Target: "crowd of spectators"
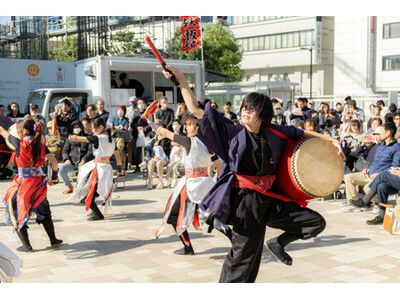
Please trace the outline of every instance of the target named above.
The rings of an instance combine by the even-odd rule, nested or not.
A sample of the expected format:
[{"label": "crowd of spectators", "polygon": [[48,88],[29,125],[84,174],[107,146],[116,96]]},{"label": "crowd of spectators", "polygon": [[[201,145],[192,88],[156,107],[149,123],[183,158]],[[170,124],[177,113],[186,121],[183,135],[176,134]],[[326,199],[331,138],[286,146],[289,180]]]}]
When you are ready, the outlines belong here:
[{"label": "crowd of spectators", "polygon": [[[83,135],[91,135],[91,122],[97,118],[102,118],[112,130],[117,149],[121,157],[123,169],[147,173],[147,189],[175,187],[182,172],[182,158],[184,154],[184,147],[154,132],[142,116],[148,105],[147,101],[140,97],[131,97],[127,102],[127,106],[123,105],[119,106],[116,115],[111,115],[105,108],[104,99],[91,104],[80,114],[73,100],[69,98],[62,99],[57,102],[51,115],[51,121],[46,124],[38,106],[34,104],[30,106],[29,114],[44,125],[47,147],[61,160],[59,176],[66,187],[65,194],[72,193],[74,188],[69,177],[70,172],[79,170],[80,166],[93,159],[92,151],[88,144],[64,140],[58,137],[57,132],[64,135],[72,134]],[[344,163],[345,175],[344,179],[346,200],[342,204],[342,211],[347,212],[370,210],[379,214],[379,199],[374,198],[375,206],[358,207],[353,203],[359,199],[357,193],[368,193],[368,187],[379,174],[400,167],[400,114],[396,105],[392,103],[387,108],[381,99],[371,106],[366,113],[358,106],[356,101],[349,96],[342,102],[338,102],[332,107],[326,102],[320,102],[318,109],[313,102],[304,97],[298,98],[294,104],[290,101],[285,102],[279,98],[272,98],[274,116],[271,122],[280,125],[292,125],[310,131],[316,131],[339,140],[347,157]],[[191,114],[184,103],[178,103],[175,111],[168,106],[168,99],[162,96],[158,109],[153,116],[153,121],[176,134],[185,135],[185,120]],[[12,118],[25,117],[20,111],[18,104],[13,102],[6,108],[0,105],[0,116]],[[225,102],[221,110],[225,116],[236,124],[240,124],[240,111],[233,113],[231,102]],[[379,215],[368,224],[381,223]],[[211,101],[211,106],[219,111],[218,103]],[[153,178],[157,178],[158,184],[153,184]],[[128,85],[128,78],[123,78]]]},{"label": "crowd of spectators", "polygon": [[[381,99],[370,106],[367,114],[360,108],[355,100],[348,96],[341,102],[336,103],[335,108],[331,108],[327,102],[320,102],[319,111],[315,111],[313,102],[303,97],[298,98],[294,106],[289,101],[285,111],[282,111],[282,99],[276,99],[273,107],[275,115],[272,122],[279,124],[293,125],[302,129],[316,131],[341,141],[346,158],[344,165],[345,173],[343,180],[345,187],[345,200],[341,205],[342,211],[348,213],[352,212],[369,211],[377,216],[366,223],[370,225],[382,224],[383,220],[384,207],[379,203],[387,203],[389,194],[395,194],[399,193],[396,183],[397,178],[390,183],[386,182],[382,184],[383,177],[387,182],[389,176],[399,176],[400,172],[392,171],[400,169],[400,113],[396,105],[392,102],[387,108]],[[370,191],[369,187],[379,175],[380,180],[379,184],[373,184],[380,187],[367,205],[359,199],[359,194],[364,195]]]}]

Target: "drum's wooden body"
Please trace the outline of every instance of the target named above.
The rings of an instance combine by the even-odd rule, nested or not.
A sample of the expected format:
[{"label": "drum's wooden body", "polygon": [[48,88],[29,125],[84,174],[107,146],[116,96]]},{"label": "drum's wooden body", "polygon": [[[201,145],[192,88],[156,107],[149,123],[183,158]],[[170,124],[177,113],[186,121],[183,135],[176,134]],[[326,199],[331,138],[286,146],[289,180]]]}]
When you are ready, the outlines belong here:
[{"label": "drum's wooden body", "polygon": [[344,165],[342,159],[337,153],[337,149],[328,141],[321,138],[308,138],[293,142],[287,146],[281,158],[276,174],[276,185],[281,193],[294,199],[308,200],[323,197],[330,195],[339,188],[344,176]]},{"label": "drum's wooden body", "polygon": [[[9,134],[18,138],[19,138],[17,127],[17,124],[13,124],[8,130]],[[8,147],[12,150],[16,150],[15,149],[12,144],[9,143],[7,139],[6,138],[6,143]]]}]

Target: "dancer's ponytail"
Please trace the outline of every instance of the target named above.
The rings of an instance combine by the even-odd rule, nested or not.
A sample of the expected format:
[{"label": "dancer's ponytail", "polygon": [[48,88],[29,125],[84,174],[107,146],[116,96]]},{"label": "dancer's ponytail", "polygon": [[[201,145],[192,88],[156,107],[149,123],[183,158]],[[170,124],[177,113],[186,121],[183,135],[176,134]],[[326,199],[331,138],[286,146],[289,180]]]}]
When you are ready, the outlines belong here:
[{"label": "dancer's ponytail", "polygon": [[108,128],[106,130],[108,134],[109,140],[108,138],[110,144],[112,141],[112,135],[111,130],[112,129]]}]

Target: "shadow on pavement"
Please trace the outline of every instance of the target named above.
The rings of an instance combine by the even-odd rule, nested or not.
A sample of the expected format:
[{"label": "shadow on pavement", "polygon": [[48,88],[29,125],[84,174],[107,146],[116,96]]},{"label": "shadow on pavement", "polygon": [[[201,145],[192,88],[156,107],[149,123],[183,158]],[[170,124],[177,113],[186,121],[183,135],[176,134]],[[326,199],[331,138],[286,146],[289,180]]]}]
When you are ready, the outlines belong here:
[{"label": "shadow on pavement", "polygon": [[370,240],[369,238],[346,238],[346,236],[342,235],[329,235],[327,236],[321,236],[314,239],[309,242],[303,242],[303,243],[299,240],[288,246],[288,250],[299,250],[307,248],[313,248],[324,247],[335,246],[344,244],[360,242]]},{"label": "shadow on pavement", "polygon": [[[155,200],[134,199],[130,200],[121,200],[118,198],[113,198],[112,202],[112,206],[127,206],[136,205],[149,204],[156,202]],[[73,206],[82,206],[83,210],[85,206],[83,203],[63,202],[64,203],[59,203],[55,204],[51,203],[51,207]],[[100,206],[103,202],[103,200],[100,200],[96,199],[96,204]]]},{"label": "shadow on pavement", "polygon": [[105,220],[113,222],[118,222],[123,221],[127,219],[132,220],[144,220],[157,219],[161,220],[160,223],[161,223],[163,217],[163,213],[151,213],[139,212],[137,213],[130,213],[122,214],[124,213],[118,214],[111,214],[107,215]]},{"label": "shadow on pavement", "polygon": [[68,259],[89,259],[97,257],[104,256],[112,254],[126,251],[142,247],[151,244],[162,243],[166,243],[177,242],[174,235],[164,238],[144,240],[116,240],[88,241],[80,242],[73,244],[64,244],[60,246],[60,250],[64,250],[64,254],[66,255]]},{"label": "shadow on pavement", "polygon": [[[361,242],[366,241],[371,239],[367,238],[347,238],[343,235],[330,235],[326,236],[321,236],[309,241],[299,242],[302,240],[298,240],[288,245],[285,249],[290,256],[290,252],[297,250],[317,248],[334,246],[351,243]],[[270,262],[274,262],[278,261],[265,246],[262,257],[262,263]]]}]

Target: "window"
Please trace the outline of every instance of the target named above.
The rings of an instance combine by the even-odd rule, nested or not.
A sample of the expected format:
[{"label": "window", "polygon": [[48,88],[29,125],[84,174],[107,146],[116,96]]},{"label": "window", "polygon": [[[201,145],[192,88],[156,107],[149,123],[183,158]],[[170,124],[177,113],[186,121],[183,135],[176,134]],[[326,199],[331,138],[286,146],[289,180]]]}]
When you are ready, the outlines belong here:
[{"label": "window", "polygon": [[238,40],[241,45],[242,45],[243,49],[244,52],[249,51],[248,46],[248,39],[240,39]]},{"label": "window", "polygon": [[278,49],[282,48],[281,44],[281,40],[282,36],[283,35],[279,34],[277,35],[276,36],[276,48]]},{"label": "window", "polygon": [[287,73],[283,73],[283,77],[284,81],[288,81],[289,79],[289,74]]},{"label": "window", "polygon": [[308,45],[306,43],[306,33],[307,32],[304,31],[300,32],[300,46],[304,46]]},{"label": "window", "polygon": [[300,43],[300,33],[298,32],[294,32],[293,35],[293,47],[299,47]]},{"label": "window", "polygon": [[306,31],[305,34],[305,42],[307,46],[310,45],[314,44],[313,43],[313,31],[309,30],[311,31]]},{"label": "window", "polygon": [[383,57],[382,66],[382,71],[389,71],[400,70],[400,55],[396,55],[398,56],[385,56]]},{"label": "window", "polygon": [[288,46],[288,34],[282,34],[282,48],[287,48]]},{"label": "window", "polygon": [[293,41],[294,33],[287,33],[287,47],[289,47],[289,48],[294,46]]},{"label": "window", "polygon": [[264,44],[265,48],[263,49],[268,50],[270,49],[270,36],[268,35],[264,37]]},{"label": "window", "polygon": [[237,40],[242,44],[244,52],[250,51],[254,51],[275,49],[290,48],[304,46],[312,46],[314,43],[314,30],[307,30],[303,31],[285,33],[259,36],[239,39]]},{"label": "window", "polygon": [[270,49],[276,49],[276,37],[275,35],[271,35],[270,38]]},{"label": "window", "polygon": [[400,38],[400,22],[396,23],[386,24],[383,25],[383,37],[384,39],[391,38]]}]

